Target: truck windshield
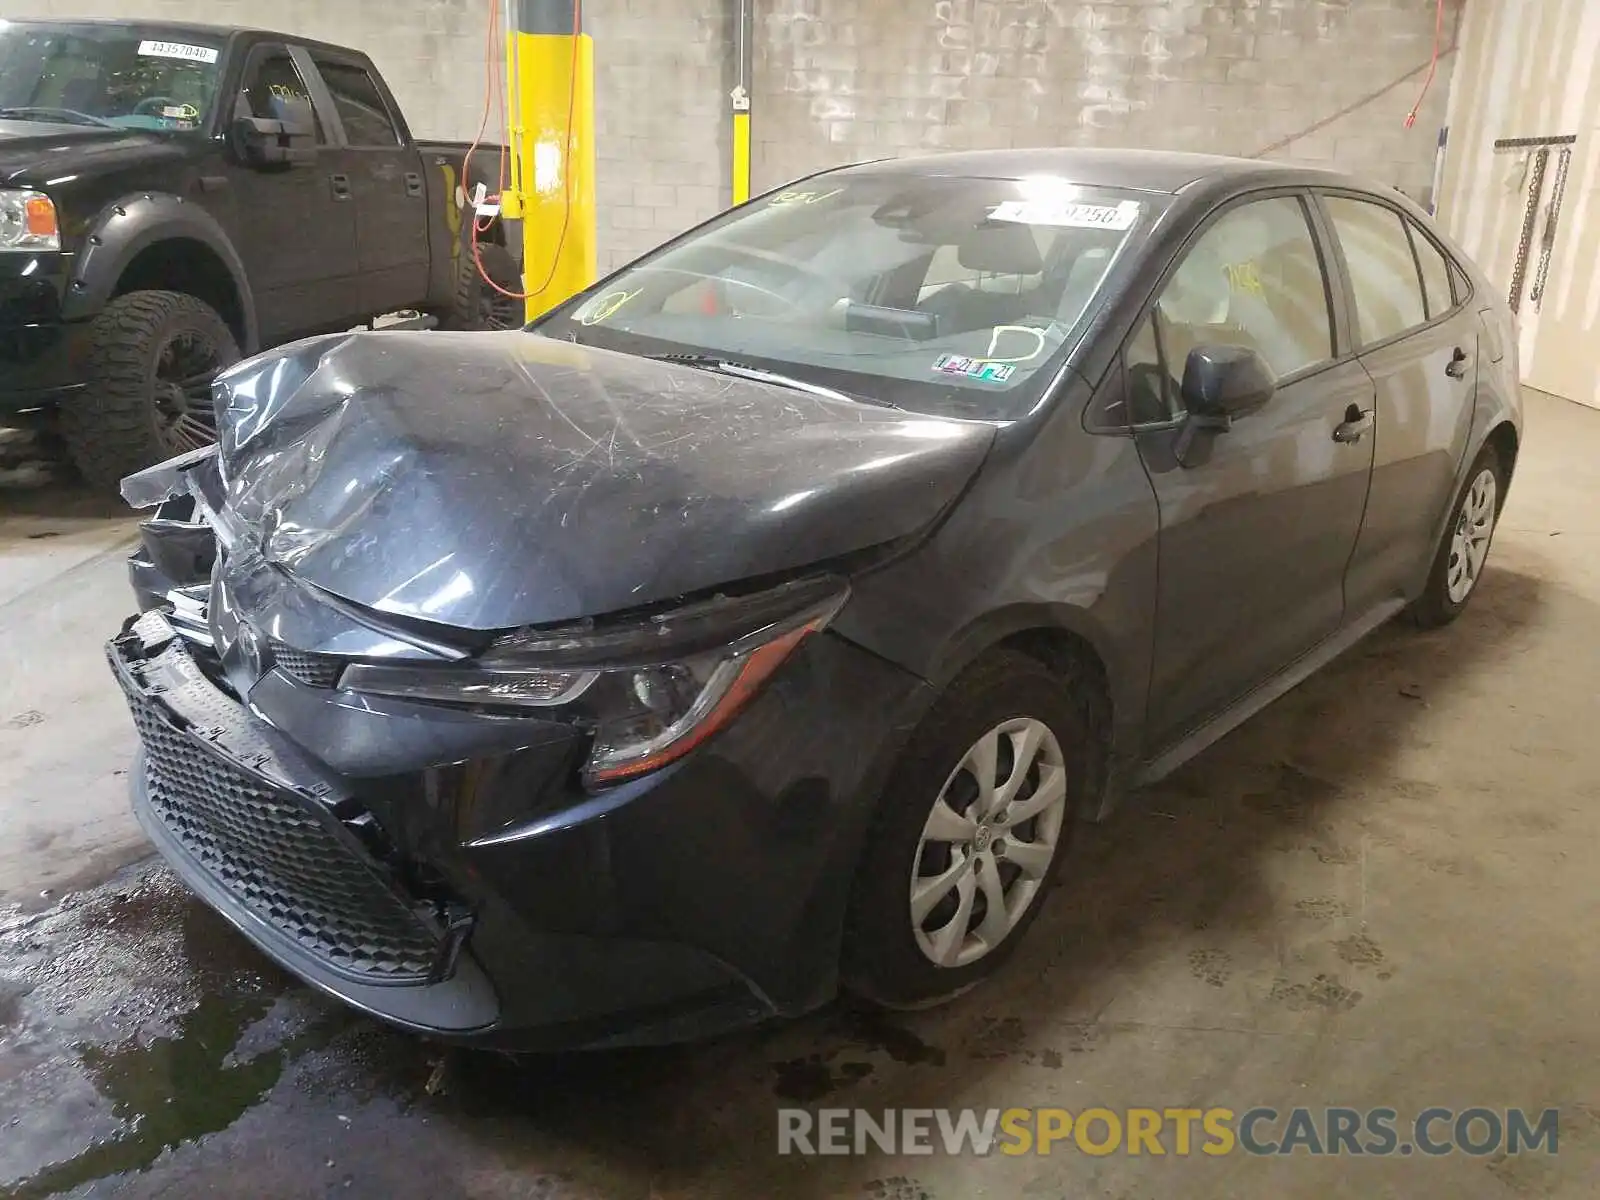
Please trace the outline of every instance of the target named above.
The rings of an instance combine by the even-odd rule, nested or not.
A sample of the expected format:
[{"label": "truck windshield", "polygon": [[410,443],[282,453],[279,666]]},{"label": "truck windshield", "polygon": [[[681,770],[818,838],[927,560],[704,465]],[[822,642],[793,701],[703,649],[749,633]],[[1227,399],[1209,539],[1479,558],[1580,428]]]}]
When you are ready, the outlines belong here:
[{"label": "truck windshield", "polygon": [[174,132],[198,129],[206,119],[215,100],[221,54],[220,39],[158,27],[32,24],[0,21],[0,119],[48,122]]},{"label": "truck windshield", "polygon": [[771,370],[873,401],[915,411],[987,419],[1014,419],[1029,411],[1057,372],[1123,249],[1148,228],[1166,197],[1128,190],[1081,186],[1053,176],[1017,180],[939,176],[859,169],[811,180],[752,202],[640,261],[536,323],[535,331],[634,354],[673,356],[715,367],[718,358]]}]

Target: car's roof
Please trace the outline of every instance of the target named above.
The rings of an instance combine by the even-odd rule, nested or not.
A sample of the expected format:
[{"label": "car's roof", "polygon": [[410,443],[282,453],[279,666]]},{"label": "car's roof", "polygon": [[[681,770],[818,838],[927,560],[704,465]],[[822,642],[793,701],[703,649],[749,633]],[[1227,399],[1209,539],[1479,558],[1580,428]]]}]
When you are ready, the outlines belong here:
[{"label": "car's roof", "polygon": [[1286,181],[1311,175],[1361,186],[1360,182],[1335,172],[1252,159],[1175,151],[1099,148],[1031,148],[953,152],[861,163],[845,170],[922,177],[963,177],[1013,179],[1042,174],[1055,175],[1086,186],[1114,186],[1173,194],[1195,183],[1227,177],[1268,179],[1281,175]]}]

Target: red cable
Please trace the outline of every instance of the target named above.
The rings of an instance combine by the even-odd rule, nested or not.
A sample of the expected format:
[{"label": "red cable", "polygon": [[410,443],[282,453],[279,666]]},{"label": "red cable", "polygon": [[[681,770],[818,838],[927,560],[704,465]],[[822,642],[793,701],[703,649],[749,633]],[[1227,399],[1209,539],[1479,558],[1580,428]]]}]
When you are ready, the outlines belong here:
[{"label": "red cable", "polygon": [[1404,122],[1404,128],[1411,129],[1415,124],[1420,109],[1435,75],[1441,51],[1445,5],[1445,0],[1437,0],[1435,37],[1433,51],[1427,76],[1417,100]]},{"label": "red cable", "polygon": [[[462,195],[470,200],[472,192],[469,185],[470,161],[482,144],[493,108],[497,58],[495,50],[499,22],[500,0],[490,0],[490,10],[486,70],[486,92],[480,126],[463,162],[461,181]],[[474,221],[477,216],[474,208]]]},{"label": "red cable", "polygon": [[[472,222],[471,249],[475,266],[483,282],[499,294],[510,299],[526,301],[547,291],[553,282],[569,228],[572,205],[570,164],[576,105],[577,73],[579,60],[582,0],[574,0],[572,56],[569,65],[569,100],[564,139],[565,147],[563,165],[563,220],[549,271],[542,285],[536,291],[518,292],[507,289],[492,279],[481,261],[480,233],[486,232],[494,218],[480,225],[475,211]],[[506,180],[506,147],[502,144],[500,183],[503,194]],[[491,16],[491,37],[498,24],[498,0]],[[486,128],[488,117],[487,104],[483,123]],[[492,80],[495,68],[491,59],[490,73]],[[523,252],[526,257],[527,244],[525,239]]]}]

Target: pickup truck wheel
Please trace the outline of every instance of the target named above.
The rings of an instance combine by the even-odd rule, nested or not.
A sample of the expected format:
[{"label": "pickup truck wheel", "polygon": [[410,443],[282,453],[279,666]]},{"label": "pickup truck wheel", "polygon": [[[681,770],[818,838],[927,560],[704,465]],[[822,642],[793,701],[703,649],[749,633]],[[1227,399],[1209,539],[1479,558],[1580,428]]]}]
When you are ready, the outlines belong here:
[{"label": "pickup truck wheel", "polygon": [[216,428],[210,386],[218,373],[242,357],[231,330],[214,309],[194,296],[166,291],[140,291],[115,298],[92,323],[87,361],[87,389],[83,396],[62,406],[61,432],[75,466],[92,486],[115,487],[126,475],[215,440]]},{"label": "pickup truck wheel", "polygon": [[[523,302],[498,291],[484,280],[475,262],[470,241],[464,239],[458,257],[455,305],[442,322],[445,328],[457,330],[504,330],[521,328],[525,323]],[[478,250],[485,269],[500,287],[513,293],[522,290],[515,262],[503,247],[490,243],[480,243]]]}]

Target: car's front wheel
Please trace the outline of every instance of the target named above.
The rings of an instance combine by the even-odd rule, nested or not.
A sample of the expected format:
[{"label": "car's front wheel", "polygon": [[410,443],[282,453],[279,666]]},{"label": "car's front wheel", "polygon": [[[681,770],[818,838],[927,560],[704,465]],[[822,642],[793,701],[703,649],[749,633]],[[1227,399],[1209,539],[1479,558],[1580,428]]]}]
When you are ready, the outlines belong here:
[{"label": "car's front wheel", "polygon": [[893,1008],[923,1007],[956,996],[1002,965],[1035,918],[1071,836],[1086,775],[1082,768],[1089,737],[1082,711],[1063,682],[1035,659],[1008,650],[991,655],[957,679],[913,734],[887,786],[853,891],[843,970],[846,987],[871,1001]]},{"label": "car's front wheel", "polygon": [[1465,607],[1481,579],[1505,493],[1506,475],[1494,446],[1485,446],[1469,471],[1439,545],[1424,592],[1408,610],[1414,623],[1424,628],[1438,627],[1453,621]]}]

